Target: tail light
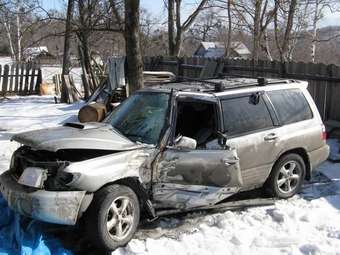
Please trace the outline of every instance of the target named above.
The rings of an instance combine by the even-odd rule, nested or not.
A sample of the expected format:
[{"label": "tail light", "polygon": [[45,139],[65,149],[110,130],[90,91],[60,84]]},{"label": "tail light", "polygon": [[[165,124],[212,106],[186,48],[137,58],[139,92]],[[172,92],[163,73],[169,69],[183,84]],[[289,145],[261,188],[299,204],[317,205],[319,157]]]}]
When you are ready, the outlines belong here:
[{"label": "tail light", "polygon": [[324,124],[322,124],[322,131],[321,136],[322,140],[325,140],[323,141],[327,140],[327,134],[326,129]]}]

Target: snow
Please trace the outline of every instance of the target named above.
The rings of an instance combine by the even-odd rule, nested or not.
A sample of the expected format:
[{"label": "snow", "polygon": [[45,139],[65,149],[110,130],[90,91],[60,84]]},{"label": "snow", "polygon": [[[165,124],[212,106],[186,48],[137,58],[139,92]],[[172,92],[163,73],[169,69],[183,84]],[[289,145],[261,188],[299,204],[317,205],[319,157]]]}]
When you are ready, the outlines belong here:
[{"label": "snow", "polygon": [[8,141],[13,134],[26,131],[43,128],[52,127],[67,121],[76,121],[79,108],[82,106],[82,102],[71,105],[61,104],[54,104],[54,98],[51,96],[29,96],[25,97],[12,97],[8,100],[0,101],[0,173],[4,171],[8,168],[9,161],[12,153],[18,147],[17,143]]},{"label": "snow", "polygon": [[8,64],[9,65],[13,63],[13,59],[10,57],[3,56],[1,57],[0,58],[0,65],[4,65]]},{"label": "snow", "polygon": [[[41,67],[42,73],[42,78],[44,82],[49,83],[53,83],[53,76],[57,74],[61,74],[62,72],[62,67],[59,65],[55,65],[47,66],[45,65]],[[82,87],[81,72],[82,74],[81,68],[77,67],[78,68],[72,68],[70,72],[70,73],[72,76],[76,87],[78,91],[82,91]]]},{"label": "snow", "polygon": [[[320,166],[314,175],[312,182],[306,183],[301,194],[287,200],[279,200],[272,206],[258,207],[240,211],[228,211],[220,213],[198,213],[169,217],[164,217],[153,223],[143,224],[137,234],[126,247],[118,249],[111,254],[117,255],[146,254],[258,254],[264,255],[269,254],[340,254],[340,163],[334,163],[327,161]],[[30,97],[12,97],[8,100],[3,100],[0,104],[0,172],[7,170],[11,154],[18,145],[9,141],[11,135],[19,132],[58,125],[67,120],[74,120],[81,103],[72,105],[54,104],[53,97],[28,96]]]}]

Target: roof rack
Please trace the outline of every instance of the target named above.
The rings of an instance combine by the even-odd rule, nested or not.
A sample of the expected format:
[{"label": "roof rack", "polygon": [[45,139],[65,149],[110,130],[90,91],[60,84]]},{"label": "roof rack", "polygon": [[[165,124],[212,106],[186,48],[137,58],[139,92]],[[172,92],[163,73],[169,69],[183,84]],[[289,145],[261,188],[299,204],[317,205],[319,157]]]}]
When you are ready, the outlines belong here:
[{"label": "roof rack", "polygon": [[[203,84],[201,85],[212,85],[215,87],[206,87],[208,88],[201,90],[204,91],[221,92],[230,89],[243,88],[241,87],[263,86],[272,85],[276,84],[289,83],[289,80],[283,80],[285,79],[277,80],[269,80],[264,77],[258,77],[256,78],[248,76],[236,75],[220,75],[217,77],[211,77],[202,79],[200,78],[195,78],[180,76],[176,77],[176,80],[170,82],[166,82],[167,84],[171,83],[186,82],[198,82]],[[228,83],[228,78],[231,78],[229,77],[241,78],[252,79],[257,81],[248,82],[241,81],[233,84],[232,83]],[[213,81],[213,79],[219,79],[222,81]]]}]

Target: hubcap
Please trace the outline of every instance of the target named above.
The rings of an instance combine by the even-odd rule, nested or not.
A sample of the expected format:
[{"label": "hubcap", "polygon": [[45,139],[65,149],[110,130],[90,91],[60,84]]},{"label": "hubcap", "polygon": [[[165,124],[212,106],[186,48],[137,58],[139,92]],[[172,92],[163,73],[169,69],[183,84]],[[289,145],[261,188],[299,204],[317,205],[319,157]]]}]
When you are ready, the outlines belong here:
[{"label": "hubcap", "polygon": [[125,238],[129,234],[133,224],[134,214],[133,206],[130,198],[125,196],[121,196],[116,198],[112,203],[108,210],[107,217],[107,229],[109,233],[112,238],[119,241]]},{"label": "hubcap", "polygon": [[277,185],[280,192],[285,193],[289,193],[295,189],[298,185],[299,181],[301,177],[301,170],[300,168],[295,161],[289,161],[281,167],[277,180]]}]

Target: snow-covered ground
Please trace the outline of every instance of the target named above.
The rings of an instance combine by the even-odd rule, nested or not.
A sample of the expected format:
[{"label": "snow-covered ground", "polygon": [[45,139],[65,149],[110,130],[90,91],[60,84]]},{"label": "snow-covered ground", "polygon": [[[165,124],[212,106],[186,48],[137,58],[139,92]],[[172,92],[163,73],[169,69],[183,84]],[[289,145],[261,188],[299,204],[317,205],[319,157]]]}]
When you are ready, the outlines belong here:
[{"label": "snow-covered ground", "polygon": [[[57,74],[61,74],[62,72],[62,67],[60,66],[55,65],[51,66],[41,66],[42,74],[43,81],[47,83],[53,83],[53,76]],[[80,91],[82,91],[82,87],[81,72],[82,74],[81,68],[77,67],[78,68],[72,68],[70,72],[71,76],[72,75],[76,88]]]},{"label": "snow-covered ground", "polygon": [[0,173],[6,170],[8,166],[10,157],[13,152],[18,146],[16,143],[8,141],[13,134],[30,130],[55,126],[68,119],[73,121],[77,120],[78,111],[82,103],[77,103],[72,105],[60,104],[54,104],[54,98],[51,96],[29,96],[25,97],[10,97],[10,100],[4,100],[0,101]]},{"label": "snow-covered ground", "polygon": [[[126,247],[116,250],[113,254],[217,254],[340,254],[340,164],[325,162],[317,171],[311,183],[306,183],[301,194],[290,199],[278,201],[272,206],[252,208],[242,211],[228,211],[221,213],[198,213],[177,217],[164,217],[155,223],[142,226],[134,238]],[[12,134],[19,132],[58,125],[67,119],[74,119],[81,104],[70,105],[54,104],[53,97],[44,97],[33,96],[29,97],[13,97],[0,103],[0,173],[8,168],[10,156],[17,146],[9,141]]]},{"label": "snow-covered ground", "polygon": [[11,57],[1,56],[0,59],[0,65],[4,65],[8,64],[9,65],[13,63],[13,59]]}]

